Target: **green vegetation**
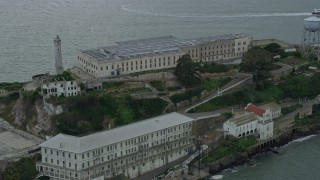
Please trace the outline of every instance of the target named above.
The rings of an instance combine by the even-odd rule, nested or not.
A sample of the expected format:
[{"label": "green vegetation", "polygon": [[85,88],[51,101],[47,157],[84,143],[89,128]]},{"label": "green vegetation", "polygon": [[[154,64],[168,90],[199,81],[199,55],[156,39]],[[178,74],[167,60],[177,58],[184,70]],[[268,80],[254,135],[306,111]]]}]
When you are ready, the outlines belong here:
[{"label": "green vegetation", "polygon": [[155,81],[150,81],[150,85],[155,88],[159,91],[165,91],[166,90],[165,83],[161,81],[157,80],[153,80]]},{"label": "green vegetation", "polygon": [[25,98],[23,99],[32,103],[34,103],[37,99],[41,97],[40,93],[40,89],[38,89],[34,91],[26,91],[22,92],[22,96]]},{"label": "green vegetation", "polygon": [[295,125],[298,126],[303,125],[307,125],[320,124],[320,112],[315,112],[317,113],[314,113],[311,115],[304,118],[298,119],[300,118],[296,118],[295,121]]},{"label": "green vegetation", "polygon": [[19,160],[20,161],[15,162],[11,165],[5,169],[5,175],[4,175],[6,180],[33,180],[34,178],[37,174],[38,173],[35,167],[35,163],[33,162],[32,158],[26,157],[24,157]]},{"label": "green vegetation", "polygon": [[316,104],[314,105],[313,106],[313,110],[312,115],[310,115],[304,118],[295,118],[295,126],[308,125],[320,124],[320,104]]},{"label": "green vegetation", "polygon": [[205,163],[207,163],[215,161],[227,156],[232,155],[238,153],[242,153],[247,151],[249,147],[250,147],[256,143],[256,139],[254,136],[250,136],[239,138],[230,137],[228,136],[227,138],[223,139],[219,142],[220,144],[220,146],[216,148],[209,152],[208,156],[202,161]]},{"label": "green vegetation", "polygon": [[19,98],[19,92],[16,92],[12,93],[7,96],[0,97],[0,104],[6,105],[5,106],[0,112],[0,117],[1,117],[9,122],[13,122],[14,121],[14,117],[11,114],[12,109],[16,102]]},{"label": "green vegetation", "polygon": [[314,97],[320,93],[320,73],[316,73],[310,77],[306,76],[302,74],[292,74],[284,79],[284,81],[278,85],[267,85],[264,89],[260,90],[250,89],[245,89],[241,90],[231,93],[220,96],[202,105],[191,111],[192,112],[204,112],[216,110],[227,106],[238,105],[244,105],[248,103],[258,103],[274,101],[278,101],[282,99],[289,98],[310,98],[310,99]]},{"label": "green vegetation", "polygon": [[240,90],[233,93],[226,94],[215,98],[204,104],[190,111],[191,113],[196,112],[204,112],[213,111],[224,107],[236,105],[244,105],[251,102],[254,103],[261,103],[267,101],[274,101],[280,99],[283,95],[282,91],[276,86],[269,86],[271,87],[258,91],[256,90],[251,88]]},{"label": "green vegetation", "polygon": [[108,89],[106,90],[115,89],[120,87],[125,84],[124,83],[124,82],[103,82],[103,89]]},{"label": "green vegetation", "polygon": [[75,78],[69,71],[65,71],[61,74],[55,75],[54,78],[59,81],[64,81],[62,80],[70,81],[75,80]]},{"label": "green vegetation", "polygon": [[284,116],[285,115],[296,110],[301,107],[303,106],[300,104],[296,104],[294,105],[293,105],[281,108],[281,112]]},{"label": "green vegetation", "polygon": [[204,79],[202,80],[202,84],[199,88],[195,88],[184,91],[186,93],[176,94],[170,97],[171,101],[176,104],[177,103],[182,101],[187,100],[191,101],[193,97],[201,98],[201,92],[204,90],[212,90],[221,87],[226,84],[233,79],[229,78],[231,77],[226,77],[224,78],[212,78]]},{"label": "green vegetation", "polygon": [[279,44],[275,43],[271,43],[269,44],[265,47],[263,48],[266,50],[270,52],[273,56],[280,55],[281,58],[284,58],[288,56],[287,52],[286,54],[285,52],[282,48],[281,50],[281,46]]},{"label": "green vegetation", "polygon": [[179,94],[174,95],[170,97],[170,98],[173,103],[177,103],[182,101],[185,100],[189,100],[189,101],[194,97],[200,97],[201,93],[204,90],[201,88],[195,88],[197,89],[186,90],[185,93]]},{"label": "green vegetation", "polygon": [[202,73],[223,73],[229,71],[231,68],[229,66],[222,64],[218,64],[213,62],[211,63],[204,63],[201,65],[199,65],[198,71]]},{"label": "green vegetation", "polygon": [[96,131],[102,130],[110,124],[113,125],[118,126],[134,122],[143,119],[161,114],[167,103],[160,99],[143,99],[139,100],[133,99],[129,96],[122,98],[115,98],[110,95],[106,94],[101,96],[91,95],[77,96],[65,98],[54,98],[50,101],[56,104],[64,104],[66,111],[61,114],[53,116],[53,118],[57,123],[58,127],[63,133],[75,135],[84,134]]},{"label": "green vegetation", "polygon": [[1,84],[0,82],[0,90],[5,90],[10,92],[11,91],[17,91],[21,89],[23,87],[24,83],[16,82],[10,83],[6,82],[2,82]]},{"label": "green vegetation", "polygon": [[128,90],[130,94],[131,93],[144,93],[151,92],[153,91],[149,88],[142,87],[140,88],[133,88]]},{"label": "green vegetation", "polygon": [[177,78],[178,82],[179,82],[183,85],[188,87],[198,85],[201,83],[201,78],[198,72],[197,71],[199,67],[199,64],[192,61],[192,60],[189,54],[186,54],[179,58],[177,62],[178,62],[174,73]]},{"label": "green vegetation", "polygon": [[217,88],[221,87],[231,81],[233,79],[230,77],[225,77],[223,78],[211,78],[203,79],[202,81],[202,85],[204,89],[209,90],[217,89]]},{"label": "green vegetation", "polygon": [[286,58],[280,60],[280,62],[286,64],[291,65],[295,68],[296,68],[301,65],[304,64],[308,64],[308,61],[303,58],[294,56],[290,56]]},{"label": "green vegetation", "polygon": [[9,95],[0,97],[0,104],[8,105],[17,100],[18,100],[19,96],[19,92],[15,92],[10,94]]},{"label": "green vegetation", "polygon": [[242,63],[240,65],[240,71],[249,72],[253,74],[253,79],[256,84],[256,89],[261,90],[259,89],[264,89],[268,82],[268,81],[272,76],[271,71],[273,67],[272,64],[272,54],[267,51],[263,49],[257,48],[252,48],[244,55],[242,59]]}]

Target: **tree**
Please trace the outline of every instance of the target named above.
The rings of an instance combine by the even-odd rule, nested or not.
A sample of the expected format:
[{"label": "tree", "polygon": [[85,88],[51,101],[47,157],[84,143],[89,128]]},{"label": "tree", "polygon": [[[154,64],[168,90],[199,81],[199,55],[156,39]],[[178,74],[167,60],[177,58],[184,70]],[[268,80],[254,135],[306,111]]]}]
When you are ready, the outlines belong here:
[{"label": "tree", "polygon": [[285,50],[281,49],[281,45],[280,45],[277,43],[271,43],[267,45],[264,49],[270,52],[273,56],[280,55],[281,58],[283,58],[287,56],[287,54],[283,51]]},{"label": "tree", "polygon": [[272,70],[272,55],[267,51],[263,49],[253,48],[248,51],[243,57],[242,62],[240,65],[240,71],[249,72],[253,74],[253,79],[256,84],[256,88],[259,89],[263,89],[268,79],[272,77],[272,75],[270,71]]},{"label": "tree", "polygon": [[33,180],[35,176],[36,176],[38,172],[37,171],[34,163],[31,157],[25,157],[23,159],[22,157],[19,161],[15,162],[5,170],[5,179],[9,180],[13,179],[11,180]]},{"label": "tree", "polygon": [[197,63],[193,62],[189,54],[184,55],[178,59],[178,63],[177,65],[174,73],[180,83],[186,86],[190,86],[199,85],[201,82],[201,77],[197,71],[199,66]]}]

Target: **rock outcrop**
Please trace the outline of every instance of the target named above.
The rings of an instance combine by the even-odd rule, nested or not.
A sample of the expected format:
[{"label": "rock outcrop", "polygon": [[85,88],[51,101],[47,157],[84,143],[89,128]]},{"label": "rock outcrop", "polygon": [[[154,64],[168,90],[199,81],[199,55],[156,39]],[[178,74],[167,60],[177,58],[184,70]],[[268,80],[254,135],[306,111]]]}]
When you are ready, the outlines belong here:
[{"label": "rock outcrop", "polygon": [[46,135],[51,133],[53,128],[52,127],[51,114],[48,113],[45,108],[44,105],[42,98],[38,98],[33,102],[29,101],[31,100],[25,99],[21,94],[19,98],[17,101],[12,110],[12,114],[15,118],[14,119],[14,124],[20,128],[34,134],[38,136],[44,137]]}]

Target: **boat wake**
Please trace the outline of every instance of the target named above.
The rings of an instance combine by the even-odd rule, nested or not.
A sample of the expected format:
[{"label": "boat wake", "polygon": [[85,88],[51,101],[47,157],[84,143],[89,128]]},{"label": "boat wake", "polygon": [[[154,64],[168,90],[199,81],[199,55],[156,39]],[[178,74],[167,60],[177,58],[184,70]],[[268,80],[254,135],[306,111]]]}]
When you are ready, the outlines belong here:
[{"label": "boat wake", "polygon": [[306,141],[314,137],[318,136],[320,135],[311,135],[297,139],[294,140],[289,142],[289,143],[286,144],[280,147],[277,147],[281,149],[288,147],[290,144],[294,143],[298,143]]},{"label": "boat wake", "polygon": [[309,16],[312,14],[310,13],[305,12],[303,13],[253,13],[233,14],[205,14],[189,15],[169,14],[158,13],[145,11],[135,10],[137,9],[129,8],[133,5],[138,3],[131,3],[133,4],[128,4],[122,5],[121,9],[127,12],[139,14],[155,16],[166,17],[186,18],[246,18],[265,17],[283,17],[302,16]]},{"label": "boat wake", "polygon": [[304,137],[291,141],[291,143],[296,142],[302,142],[310,139],[319,135],[310,135],[305,137]]}]

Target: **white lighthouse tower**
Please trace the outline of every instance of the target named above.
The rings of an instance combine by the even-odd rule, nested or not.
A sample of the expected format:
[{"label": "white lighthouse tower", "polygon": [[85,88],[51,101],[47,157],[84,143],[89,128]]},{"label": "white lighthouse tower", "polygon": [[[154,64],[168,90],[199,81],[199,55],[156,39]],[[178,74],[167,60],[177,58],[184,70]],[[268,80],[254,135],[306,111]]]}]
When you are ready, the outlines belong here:
[{"label": "white lighthouse tower", "polygon": [[55,61],[56,73],[58,74],[62,74],[63,72],[63,64],[62,59],[61,44],[61,40],[59,36],[57,35],[55,39],[54,38],[55,54]]}]

